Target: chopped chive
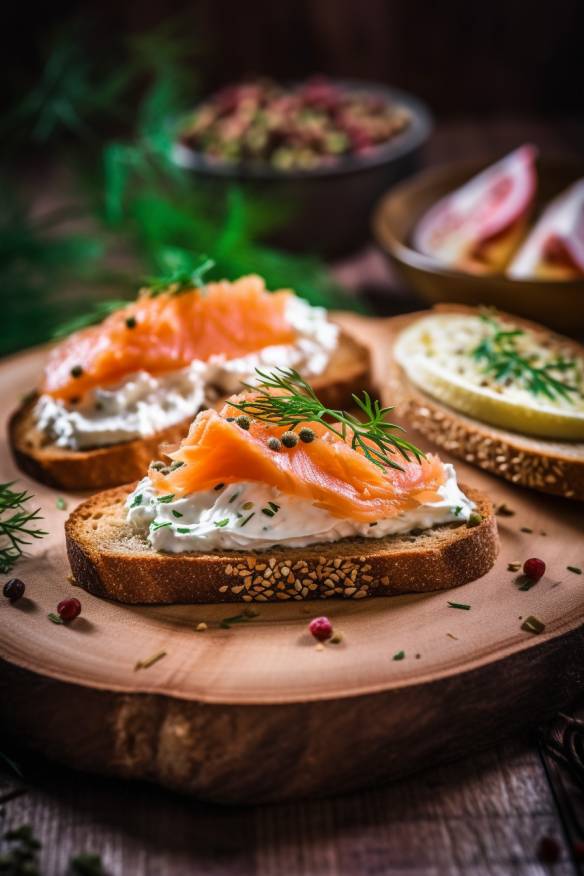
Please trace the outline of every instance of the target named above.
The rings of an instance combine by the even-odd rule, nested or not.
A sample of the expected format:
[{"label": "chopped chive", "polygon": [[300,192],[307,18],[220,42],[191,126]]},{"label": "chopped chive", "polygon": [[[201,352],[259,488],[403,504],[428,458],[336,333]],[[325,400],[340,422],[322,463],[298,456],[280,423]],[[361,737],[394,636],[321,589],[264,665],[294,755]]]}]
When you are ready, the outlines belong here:
[{"label": "chopped chive", "polygon": [[183,516],[183,514],[179,511],[175,509],[172,509],[171,514],[176,518],[182,518]]},{"label": "chopped chive", "polygon": [[453,513],[455,516],[459,516],[461,514],[462,510],[462,506],[458,505],[453,509]]},{"label": "chopped chive", "polygon": [[173,471],[181,467],[185,464],[183,461],[177,460],[172,463],[170,467],[170,471]]},{"label": "chopped chive", "polygon": [[161,523],[152,522],[150,525],[152,530],[156,531],[157,530],[161,528],[169,527],[173,524],[169,521]]},{"label": "chopped chive", "polygon": [[230,521],[230,519],[229,518],[225,518],[218,521],[214,521],[214,525],[217,527],[221,527],[222,528],[228,525]]},{"label": "chopped chive", "polygon": [[229,498],[228,503],[232,503],[234,501],[239,497],[240,493],[241,492],[236,492]]},{"label": "chopped chive", "polygon": [[156,500],[160,503],[169,503],[173,501],[176,495],[172,494],[168,494],[159,498]]},{"label": "chopped chive", "polygon": [[269,517],[274,517],[276,513],[272,510],[268,508],[263,508],[262,511],[263,514]]},{"label": "chopped chive", "polygon": [[189,534],[191,530],[190,529],[189,527],[177,527],[176,531],[181,534]]},{"label": "chopped chive", "polygon": [[243,527],[244,526],[248,523],[251,518],[255,515],[255,512],[251,512],[250,514],[239,522],[239,526]]},{"label": "chopped chive", "polygon": [[143,497],[142,494],[137,494],[134,498],[130,506],[131,507],[135,507],[141,505]]},{"label": "chopped chive", "polygon": [[525,575],[521,575],[515,580],[518,586],[518,590],[526,592],[530,590],[534,586],[538,583],[539,579],[534,580]]},{"label": "chopped chive", "polygon": [[450,601],[448,601],[448,606],[455,609],[466,610],[470,610],[471,606],[468,604],[458,603]]},{"label": "chopped chive", "polygon": [[214,486],[214,491],[219,491],[225,487],[225,484],[223,483],[219,483]]},{"label": "chopped chive", "polygon": [[575,574],[581,575],[582,573],[582,569],[578,567],[569,565],[565,568],[569,571]]},{"label": "chopped chive", "polygon": [[276,512],[280,509],[280,505],[277,504],[271,501],[269,502],[268,503],[269,507],[275,512]]},{"label": "chopped chive", "polygon": [[65,502],[64,498],[59,496],[56,500],[56,508],[59,510],[66,510],[67,506],[66,502]]},{"label": "chopped chive", "polygon": [[233,616],[223,618],[219,623],[219,626],[224,629],[228,629],[234,624],[240,623],[244,623],[250,620],[254,616],[246,612]]},{"label": "chopped chive", "polygon": [[55,624],[63,625],[64,623],[60,616],[54,613],[49,613],[47,616],[49,620]]},{"label": "chopped chive", "polygon": [[393,655],[392,660],[396,661],[400,661],[404,659],[405,657],[405,652],[402,650]]},{"label": "chopped chive", "polygon": [[545,629],[545,624],[534,616],[529,616],[521,625],[521,629],[534,634],[538,634],[542,633]]}]

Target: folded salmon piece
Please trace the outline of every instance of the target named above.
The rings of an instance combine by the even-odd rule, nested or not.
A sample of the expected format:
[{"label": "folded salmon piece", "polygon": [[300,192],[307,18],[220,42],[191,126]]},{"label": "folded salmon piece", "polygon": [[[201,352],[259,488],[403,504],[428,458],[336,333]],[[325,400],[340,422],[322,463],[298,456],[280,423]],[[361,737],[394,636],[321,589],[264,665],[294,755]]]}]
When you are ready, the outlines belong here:
[{"label": "folded salmon piece", "polygon": [[220,483],[259,482],[276,487],[284,493],[305,498],[340,518],[371,522],[394,516],[423,504],[439,500],[438,488],[447,480],[444,466],[438,456],[406,460],[398,453],[394,458],[402,468],[382,467],[367,458],[362,450],[351,448],[351,432],[343,440],[321,424],[312,422],[303,424],[314,433],[314,440],[307,443],[300,440],[291,448],[281,444],[278,450],[272,449],[268,443],[271,438],[280,438],[285,428],[252,419],[248,429],[241,428],[234,419],[240,415],[238,410],[226,405],[221,412],[206,410],[196,417],[187,436],[178,449],[169,454],[175,464],[166,475],[152,467],[149,474],[158,491],[179,496],[210,489]]},{"label": "folded salmon piece", "polygon": [[222,281],[176,293],[166,292],[153,296],[145,289],[135,302],[112,314],[100,324],[75,333],[53,349],[46,367],[42,392],[56,398],[71,399],[97,387],[115,383],[140,370],[159,374],[186,367],[194,360],[208,361],[211,356],[222,354],[231,359],[255,352],[272,345],[293,343],[298,335],[286,318],[286,307],[292,292],[284,290],[270,293],[259,276],[249,275],[234,282]]}]

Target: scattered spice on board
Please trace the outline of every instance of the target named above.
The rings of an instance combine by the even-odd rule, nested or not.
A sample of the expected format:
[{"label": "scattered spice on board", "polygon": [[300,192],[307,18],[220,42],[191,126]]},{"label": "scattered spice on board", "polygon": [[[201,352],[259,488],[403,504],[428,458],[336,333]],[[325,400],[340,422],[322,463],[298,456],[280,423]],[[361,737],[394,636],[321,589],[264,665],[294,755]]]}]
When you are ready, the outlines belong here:
[{"label": "scattered spice on board", "polygon": [[507,568],[508,571],[516,572],[520,569],[522,565],[521,561],[515,561],[508,563]]},{"label": "scattered spice on board", "polygon": [[533,529],[529,527],[521,527],[520,530],[521,532],[526,533],[533,533]]},{"label": "scattered spice on board", "polygon": [[56,498],[56,508],[59,510],[66,510],[67,508],[67,504],[64,498],[60,496]]},{"label": "scattered spice on board", "polygon": [[534,634],[538,634],[542,633],[545,629],[545,624],[534,616],[529,615],[521,625],[521,629]]},{"label": "scattered spice on board", "polygon": [[406,655],[404,651],[402,650],[393,655],[392,660],[396,661],[400,661],[404,659]]},{"label": "scattered spice on board", "polygon": [[497,516],[510,517],[515,515],[515,511],[514,511],[508,506],[504,502],[498,506],[495,512]]},{"label": "scattered spice on board", "polygon": [[458,641],[458,637],[449,632],[445,635],[450,638]]},{"label": "scattered spice on board", "polygon": [[167,655],[166,651],[162,650],[145,659],[137,661],[134,667],[134,671],[145,669],[149,668]]},{"label": "scattered spice on board", "polygon": [[199,622],[195,628],[197,632],[202,632],[208,629],[207,623],[203,622]]},{"label": "scattered spice on board", "polygon": [[569,571],[575,574],[580,575],[582,574],[582,570],[580,567],[568,565],[566,568]]},{"label": "scattered spice on board", "polygon": [[259,615],[259,610],[250,607],[243,610],[240,614],[223,618],[219,623],[220,628],[225,629],[230,629],[232,625],[247,622]]},{"label": "scattered spice on board", "polygon": [[455,609],[466,610],[470,610],[471,608],[472,607],[468,604],[459,603],[450,601],[448,601],[448,606]]}]

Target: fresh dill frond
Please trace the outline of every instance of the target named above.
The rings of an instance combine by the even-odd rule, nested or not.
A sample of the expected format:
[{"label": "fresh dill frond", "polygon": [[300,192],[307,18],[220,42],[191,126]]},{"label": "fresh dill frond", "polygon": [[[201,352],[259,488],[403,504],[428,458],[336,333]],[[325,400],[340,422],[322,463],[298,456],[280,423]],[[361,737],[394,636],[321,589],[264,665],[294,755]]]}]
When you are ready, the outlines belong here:
[{"label": "fresh dill frond", "polygon": [[183,268],[176,270],[169,274],[157,277],[151,277],[146,280],[146,286],[149,297],[156,297],[162,293],[179,294],[197,287],[204,290],[205,282],[205,275],[215,266],[215,262],[212,258],[202,257],[201,263],[195,267],[187,269]]},{"label": "fresh dill frond", "polygon": [[312,388],[294,369],[278,368],[270,373],[257,368],[258,384],[242,384],[255,393],[254,399],[229,402],[234,407],[254,419],[290,430],[309,422],[319,423],[344,441],[348,442],[353,449],[360,450],[369,461],[382,468],[390,467],[402,470],[402,466],[393,457],[398,453],[408,462],[412,456],[419,461],[425,456],[422,451],[398,435],[394,434],[395,430],[403,431],[402,427],[387,421],[386,416],[392,411],[392,407],[381,407],[380,402],[371,398],[367,392],[363,392],[361,397],[353,395],[355,403],[364,416],[362,420],[345,411],[328,408],[319,399]]},{"label": "fresh dill frond", "polygon": [[491,328],[491,334],[485,337],[472,351],[473,358],[484,364],[484,373],[492,375],[497,382],[509,379],[516,381],[534,395],[543,395],[553,401],[559,398],[572,402],[571,393],[578,393],[578,388],[560,378],[560,375],[575,368],[575,360],[562,357],[540,364],[538,354],[522,355],[517,344],[518,338],[525,336],[525,331],[515,328],[507,329],[489,313],[483,313],[480,318]]},{"label": "fresh dill frond", "polygon": [[0,574],[9,573],[22,554],[26,545],[30,544],[32,539],[42,538],[49,533],[34,526],[35,521],[41,520],[40,509],[28,510],[25,506],[34,496],[25,490],[21,491],[13,490],[14,482],[0,484]]}]

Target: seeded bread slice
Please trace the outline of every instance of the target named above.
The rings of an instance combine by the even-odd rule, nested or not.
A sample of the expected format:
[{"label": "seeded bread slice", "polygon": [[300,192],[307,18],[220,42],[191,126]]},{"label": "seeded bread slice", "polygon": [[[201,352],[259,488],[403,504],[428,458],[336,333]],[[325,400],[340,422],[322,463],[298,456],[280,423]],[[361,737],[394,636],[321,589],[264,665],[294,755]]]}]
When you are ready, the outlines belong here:
[{"label": "seeded bread slice", "polygon": [[224,555],[195,552],[180,554],[156,553],[126,522],[125,500],[133,485],[98,493],[78,507],[70,516],[65,526],[68,555],[73,575],[77,583],[93,594],[126,603],[177,603],[274,602],[335,597],[359,599],[369,596],[449,589],[483,576],[493,565],[499,546],[496,524],[490,500],[477,491],[461,485],[462,489],[476,504],[481,520],[476,526],[453,523],[409,534],[376,539],[354,538],[303,548],[276,547],[266,552],[227,551]]},{"label": "seeded bread slice", "polygon": [[[40,482],[65,490],[101,489],[133,481],[143,476],[151,460],[157,457],[160,444],[179,442],[188,431],[192,418],[184,420],[150,436],[103,447],[78,451],[59,448],[37,429],[33,413],[38,396],[34,395],[23,403],[12,416],[9,423],[9,441],[15,461],[19,468]],[[351,393],[369,387],[370,375],[369,352],[346,333],[342,333],[337,347],[325,372],[310,383],[328,406],[340,408],[352,405]]]},{"label": "seeded bread slice", "polygon": [[[387,379],[383,394],[385,399],[398,406],[399,411],[407,421],[409,429],[414,429],[451,454],[513,483],[571,499],[584,500],[584,441],[558,441],[524,435],[487,424],[460,413],[425,393],[411,382],[397,362],[390,356]],[[478,313],[477,309],[458,305],[439,305],[431,310],[392,319],[392,347],[400,332],[414,321],[431,313]],[[551,342],[559,341],[573,349],[575,355],[584,356],[584,348],[576,342],[553,333],[539,325],[512,315],[500,312],[503,318],[546,337]]]}]

